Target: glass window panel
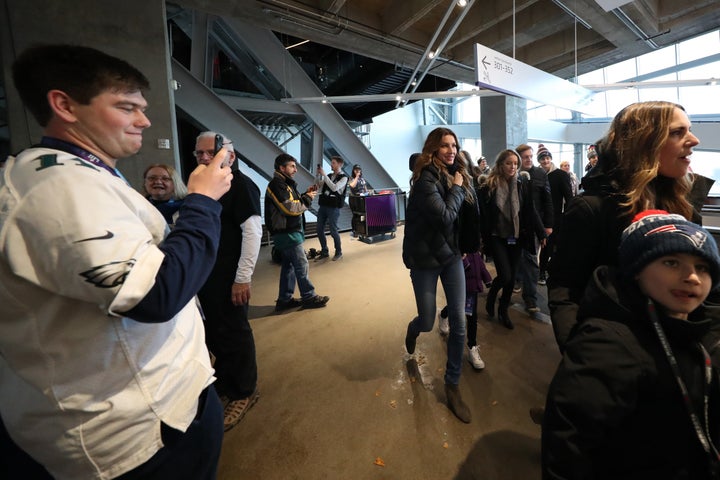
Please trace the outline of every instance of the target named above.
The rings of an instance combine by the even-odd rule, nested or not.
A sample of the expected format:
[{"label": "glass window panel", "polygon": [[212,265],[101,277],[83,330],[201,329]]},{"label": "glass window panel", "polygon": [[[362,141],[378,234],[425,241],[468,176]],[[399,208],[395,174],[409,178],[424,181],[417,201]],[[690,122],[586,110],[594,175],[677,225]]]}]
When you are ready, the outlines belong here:
[{"label": "glass window panel", "polygon": [[667,88],[646,88],[638,90],[640,101],[645,101],[660,100],[678,103],[678,87],[669,87]]},{"label": "glass window panel", "polygon": [[678,62],[683,63],[705,57],[720,51],[720,31],[714,31],[682,42],[677,45],[678,53]]},{"label": "glass window panel", "polygon": [[594,71],[583,74],[578,77],[578,84],[580,85],[605,84],[604,73],[604,69],[599,69]]},{"label": "glass window panel", "polygon": [[598,92],[593,96],[593,100],[588,107],[589,111],[587,114],[583,114],[582,118],[608,118],[607,103],[607,96],[606,92]]},{"label": "glass window panel", "polygon": [[680,87],[678,103],[682,105],[690,115],[711,114],[720,114],[720,86],[709,87],[705,86],[699,86],[695,87]]},{"label": "glass window panel", "polygon": [[637,77],[636,64],[636,60],[633,58],[604,68],[605,70],[606,83],[615,83],[624,81]]},{"label": "glass window panel", "polygon": [[720,78],[720,61],[712,62],[692,68],[689,68],[678,72],[679,78],[683,80],[694,80],[701,79]]},{"label": "glass window panel", "polygon": [[613,117],[621,110],[629,104],[638,102],[639,99],[638,94],[638,89],[634,88],[628,88],[630,89],[612,90],[607,92],[608,112],[608,117]]},{"label": "glass window panel", "polygon": [[670,46],[637,57],[637,66],[638,74],[642,75],[654,72],[666,68],[674,66],[676,64],[675,51],[675,46]]},{"label": "glass window panel", "polygon": [[[713,179],[720,180],[720,162],[717,161],[717,153],[713,152],[693,150],[694,151],[691,157],[691,167],[694,172]],[[711,190],[709,195],[720,195],[720,181],[716,181]]]}]

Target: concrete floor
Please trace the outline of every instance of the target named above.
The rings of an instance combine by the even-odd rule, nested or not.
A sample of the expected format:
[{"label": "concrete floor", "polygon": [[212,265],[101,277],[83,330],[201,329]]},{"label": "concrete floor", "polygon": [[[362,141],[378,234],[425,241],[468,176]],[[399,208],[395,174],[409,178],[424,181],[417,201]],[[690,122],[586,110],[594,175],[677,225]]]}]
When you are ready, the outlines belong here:
[{"label": "concrete floor", "polygon": [[[280,267],[270,262],[270,247],[262,247],[254,278],[250,314],[257,348],[260,399],[238,426],[226,433],[219,468],[219,480],[252,479],[272,480],[307,479],[540,479],[540,428],[529,419],[528,408],[544,405],[544,395],[560,356],[546,314],[532,320],[524,311],[518,294],[512,299],[520,303],[509,311],[516,328],[511,331],[486,319],[483,298],[479,302],[478,338],[486,368],[478,373],[465,360],[460,386],[463,397],[472,410],[473,423],[463,424],[446,408],[443,380],[447,346],[437,330],[420,335],[414,357],[407,355],[404,345],[406,326],[416,313],[409,273],[401,261],[402,230],[399,226],[396,238],[367,244],[342,233],[344,258],[339,261],[310,262],[310,277],[318,293],[332,297],[327,307],[315,310],[295,310],[279,315],[273,313]],[[307,239],[305,249],[320,247],[316,238]],[[442,289],[438,287],[438,307],[445,305]]]}]

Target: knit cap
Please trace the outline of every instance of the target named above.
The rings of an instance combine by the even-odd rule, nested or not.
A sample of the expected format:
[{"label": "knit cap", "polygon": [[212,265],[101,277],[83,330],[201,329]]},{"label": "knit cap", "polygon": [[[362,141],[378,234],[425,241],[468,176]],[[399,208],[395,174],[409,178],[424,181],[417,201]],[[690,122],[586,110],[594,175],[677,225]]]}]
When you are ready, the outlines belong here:
[{"label": "knit cap", "polygon": [[537,161],[540,162],[541,159],[546,156],[551,158],[552,160],[552,156],[548,149],[542,144],[539,144],[538,149],[536,156]]},{"label": "knit cap", "polygon": [[587,158],[589,159],[597,156],[596,146],[594,145],[590,145],[587,150]]},{"label": "knit cap", "polygon": [[720,281],[720,256],[716,242],[710,234],[700,226],[689,221],[680,215],[669,213],[663,210],[647,210],[637,214],[630,225],[623,231],[618,254],[619,267],[622,274],[628,278],[632,278],[651,262],[666,255],[684,253],[695,255],[707,261],[709,265],[713,288],[717,286]]}]

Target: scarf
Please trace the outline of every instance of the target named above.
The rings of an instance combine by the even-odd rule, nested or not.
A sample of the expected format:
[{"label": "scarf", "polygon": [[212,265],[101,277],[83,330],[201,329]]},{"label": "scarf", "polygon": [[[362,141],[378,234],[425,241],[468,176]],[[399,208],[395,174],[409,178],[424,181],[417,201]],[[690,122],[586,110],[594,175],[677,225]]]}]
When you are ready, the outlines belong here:
[{"label": "scarf", "polygon": [[512,235],[515,239],[519,237],[519,199],[517,186],[517,176],[513,176],[508,181],[502,180],[498,182],[496,193],[496,203],[501,217],[501,222],[507,225],[512,225]]}]

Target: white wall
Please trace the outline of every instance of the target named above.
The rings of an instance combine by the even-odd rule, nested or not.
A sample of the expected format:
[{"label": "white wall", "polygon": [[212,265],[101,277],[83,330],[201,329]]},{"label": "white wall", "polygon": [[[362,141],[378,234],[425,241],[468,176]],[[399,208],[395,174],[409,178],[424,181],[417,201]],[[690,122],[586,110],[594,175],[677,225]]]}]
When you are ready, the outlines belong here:
[{"label": "white wall", "polygon": [[[422,132],[422,102],[415,102],[404,107],[396,109],[374,118],[371,126],[369,138],[371,152],[403,191],[408,192],[411,173],[408,167],[408,161],[411,154],[421,151],[425,138]],[[379,185],[372,185],[377,190],[387,186]]]}]

